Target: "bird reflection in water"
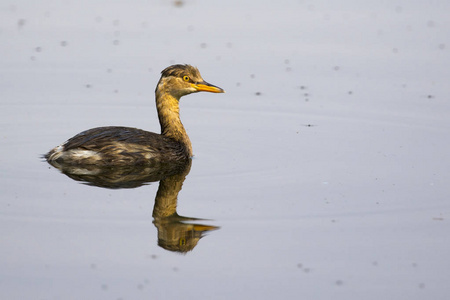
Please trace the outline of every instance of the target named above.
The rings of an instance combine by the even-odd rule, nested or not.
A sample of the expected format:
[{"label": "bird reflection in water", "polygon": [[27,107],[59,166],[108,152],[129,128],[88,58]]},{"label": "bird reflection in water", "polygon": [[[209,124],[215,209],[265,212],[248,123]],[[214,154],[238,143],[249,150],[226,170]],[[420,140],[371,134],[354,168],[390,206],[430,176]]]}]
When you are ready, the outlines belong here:
[{"label": "bird reflection in water", "polygon": [[158,245],[167,250],[181,252],[186,252],[191,251],[206,232],[217,229],[219,227],[192,223],[192,221],[197,221],[202,219],[179,216],[176,210],[178,194],[182,188],[183,183],[190,170],[191,164],[191,159],[184,165],[184,170],[174,175],[168,177],[160,181],[158,190],[155,199],[155,203],[153,213],[154,223],[158,230]]},{"label": "bird reflection in water", "polygon": [[158,233],[158,245],[167,250],[175,252],[185,253],[194,249],[198,242],[208,231],[216,230],[220,227],[208,225],[198,224],[202,219],[181,216],[176,212],[178,195],[182,188],[183,183],[191,168],[192,160],[187,160],[175,163],[147,165],[143,166],[128,166],[98,167],[94,165],[81,166],[71,165],[64,165],[54,162],[50,162],[55,168],[59,169],[62,173],[75,180],[91,186],[113,189],[136,188],[151,182],[159,181],[159,187],[155,198],[155,202],[153,212],[153,222],[157,229]]}]

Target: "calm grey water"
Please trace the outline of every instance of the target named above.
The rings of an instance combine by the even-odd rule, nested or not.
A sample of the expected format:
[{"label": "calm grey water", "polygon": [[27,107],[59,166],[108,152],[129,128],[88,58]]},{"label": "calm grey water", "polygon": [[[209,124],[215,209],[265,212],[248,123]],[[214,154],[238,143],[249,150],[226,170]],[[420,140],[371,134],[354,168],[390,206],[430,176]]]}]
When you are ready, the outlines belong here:
[{"label": "calm grey water", "polygon": [[[339,5],[321,1],[223,1],[219,3],[197,1],[61,1],[0,1],[0,299],[381,299],[449,299],[450,241],[450,171],[450,25],[448,1],[380,1],[376,2],[341,1]],[[177,214],[202,220],[165,221],[157,208],[166,198],[157,196],[159,182],[148,183],[135,188],[117,189],[102,188],[73,180],[41,160],[40,155],[82,130],[102,125],[123,125],[159,131],[154,102],[154,90],[161,70],[172,63],[189,63],[198,66],[205,80],[226,89],[227,94],[196,94],[182,98],[181,115],[193,143],[195,156],[189,173],[170,179],[183,187],[178,196]],[[186,236],[177,243],[191,250],[184,254],[164,248],[161,242],[184,230]]]}]

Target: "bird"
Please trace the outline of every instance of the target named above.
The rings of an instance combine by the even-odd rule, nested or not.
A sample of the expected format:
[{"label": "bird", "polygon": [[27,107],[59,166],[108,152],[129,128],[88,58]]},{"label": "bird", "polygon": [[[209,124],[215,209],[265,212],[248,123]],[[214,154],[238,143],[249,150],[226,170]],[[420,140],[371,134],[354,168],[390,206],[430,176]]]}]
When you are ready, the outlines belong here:
[{"label": "bird", "polygon": [[192,144],[180,119],[179,106],[180,98],[191,93],[201,92],[224,93],[223,89],[204,81],[198,69],[188,64],[175,64],[164,69],[155,90],[156,107],[161,128],[161,133],[159,134],[135,128],[118,126],[110,126],[93,128],[82,132],[69,139],[60,145],[50,150],[44,157],[51,165],[85,165],[108,166],[147,165],[158,163],[166,163],[187,160],[193,157]]}]

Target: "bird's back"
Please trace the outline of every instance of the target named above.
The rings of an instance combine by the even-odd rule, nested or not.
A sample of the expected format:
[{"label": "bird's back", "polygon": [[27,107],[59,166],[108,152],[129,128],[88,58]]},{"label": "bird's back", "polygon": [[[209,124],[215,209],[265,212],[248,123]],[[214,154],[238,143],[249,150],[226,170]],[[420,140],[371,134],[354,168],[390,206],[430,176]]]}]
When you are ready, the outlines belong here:
[{"label": "bird's back", "polygon": [[68,164],[89,164],[112,165],[145,164],[152,162],[162,162],[167,161],[180,160],[189,158],[184,145],[168,137],[139,129],[127,127],[98,127],[81,132],[61,145],[56,147],[49,152],[45,157],[49,162],[53,162]]}]

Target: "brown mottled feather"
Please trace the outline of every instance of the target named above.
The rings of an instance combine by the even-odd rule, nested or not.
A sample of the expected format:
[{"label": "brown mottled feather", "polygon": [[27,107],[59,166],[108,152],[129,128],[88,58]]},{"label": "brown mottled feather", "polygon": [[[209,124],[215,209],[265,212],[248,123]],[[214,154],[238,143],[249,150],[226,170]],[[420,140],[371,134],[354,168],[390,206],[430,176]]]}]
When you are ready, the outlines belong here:
[{"label": "brown mottled feather", "polygon": [[[90,150],[101,154],[101,160],[89,161],[93,158],[86,158],[80,159],[75,163],[80,164],[114,165],[139,164],[146,164],[149,160],[160,161],[182,160],[190,158],[186,153],[185,146],[170,138],[151,132],[145,131],[140,129],[125,127],[100,127],[87,130],[76,135],[63,144],[63,151],[68,152],[71,150]],[[51,151],[44,157],[48,159],[53,153]]]}]

